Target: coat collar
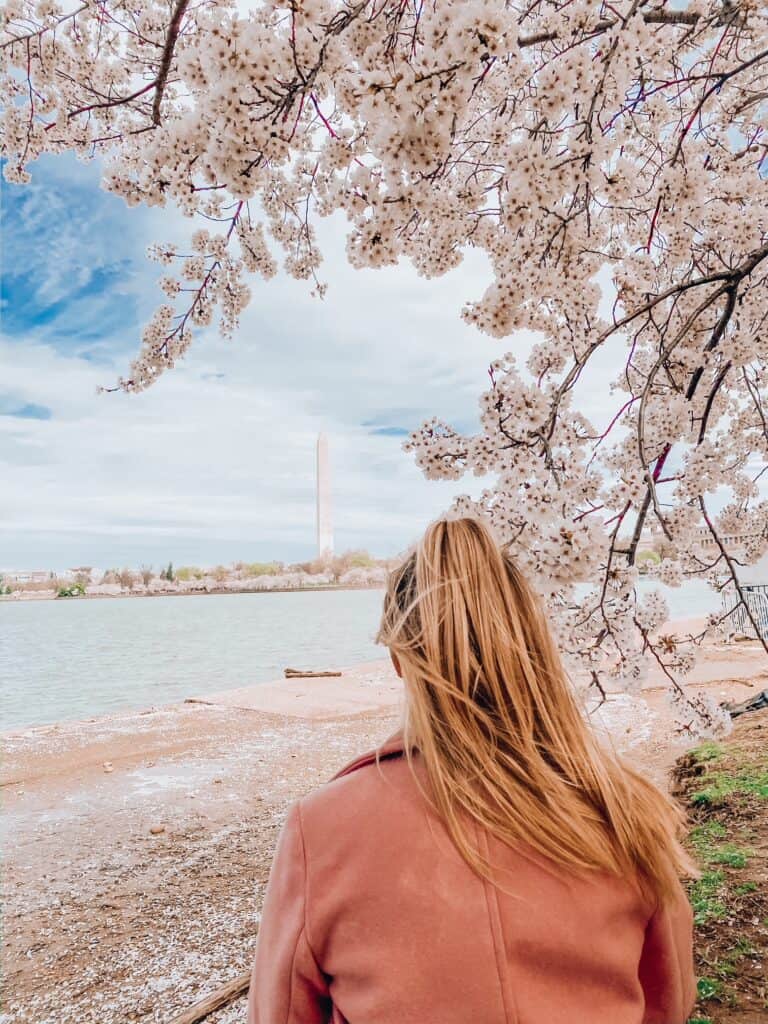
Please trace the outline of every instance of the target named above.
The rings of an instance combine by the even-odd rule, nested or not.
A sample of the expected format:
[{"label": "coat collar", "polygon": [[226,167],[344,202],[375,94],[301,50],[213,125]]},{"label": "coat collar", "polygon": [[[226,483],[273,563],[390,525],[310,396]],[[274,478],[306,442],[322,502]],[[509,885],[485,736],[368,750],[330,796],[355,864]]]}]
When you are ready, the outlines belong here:
[{"label": "coat collar", "polygon": [[404,752],[404,745],[402,731],[398,730],[378,747],[367,753],[359,756],[349,763],[333,776],[333,780],[347,775],[360,768],[380,760],[401,756]]}]

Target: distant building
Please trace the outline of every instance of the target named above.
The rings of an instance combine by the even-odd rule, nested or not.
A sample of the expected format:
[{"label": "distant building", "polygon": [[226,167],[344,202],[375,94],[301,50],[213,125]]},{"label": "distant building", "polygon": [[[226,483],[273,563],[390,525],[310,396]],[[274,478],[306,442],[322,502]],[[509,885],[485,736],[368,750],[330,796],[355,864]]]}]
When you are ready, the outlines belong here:
[{"label": "distant building", "polygon": [[[756,535],[745,533],[719,533],[719,538],[723,545],[730,554],[733,551],[739,552],[751,541],[756,540]],[[696,531],[696,535],[698,544],[706,549],[719,550],[717,542],[707,526],[699,526]]]},{"label": "distant building", "polygon": [[331,500],[331,487],[328,440],[324,433],[318,435],[316,450],[316,501],[317,551],[320,558],[332,554],[334,549]]},{"label": "distant building", "polygon": [[94,570],[92,566],[81,566],[69,568],[67,571],[68,576],[75,578],[79,576],[83,576],[89,579],[94,574]]},{"label": "distant building", "polygon": [[50,581],[54,578],[54,574],[48,570],[35,570],[31,571],[3,571],[2,576],[9,581],[19,583],[41,583]]},{"label": "distant building", "polygon": [[[744,585],[768,585],[768,555],[764,555],[757,561],[749,565],[744,563],[750,545],[754,546],[759,537],[755,533],[718,533],[719,539],[729,556],[736,561],[739,580]],[[700,526],[696,532],[697,543],[702,555],[708,557],[713,561],[721,555],[718,543],[707,526]],[[721,571],[726,572],[725,566],[722,561],[720,565]]]}]

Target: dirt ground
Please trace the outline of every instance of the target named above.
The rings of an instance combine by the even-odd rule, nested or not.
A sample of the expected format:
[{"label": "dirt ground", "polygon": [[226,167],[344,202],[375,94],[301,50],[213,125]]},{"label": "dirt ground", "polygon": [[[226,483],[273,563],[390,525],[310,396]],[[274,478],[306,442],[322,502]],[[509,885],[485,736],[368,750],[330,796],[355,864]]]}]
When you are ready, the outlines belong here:
[{"label": "dirt ground", "polygon": [[[395,727],[391,714],[369,714],[342,722],[304,722],[255,713],[244,714],[197,704],[137,715],[112,719],[96,732],[62,727],[6,746],[5,814],[6,818],[4,1024],[124,1024],[129,1021],[166,1022],[250,965],[262,898],[277,835],[290,802],[330,776],[357,753],[380,743]],[[207,1019],[213,1024],[243,1020],[243,1000]]]},{"label": "dirt ground", "polygon": [[699,1024],[764,1024],[768,1019],[768,710],[738,718],[733,732],[722,744],[705,743],[679,760],[674,773],[674,790],[689,809],[692,825],[689,842],[702,871],[702,877],[688,887],[696,922],[696,957],[700,999],[694,1019]]},{"label": "dirt ground", "polygon": [[[170,1024],[175,1016],[249,967],[276,836],[291,802],[334,774],[349,758],[382,742],[397,726],[400,712],[394,707],[328,719],[291,717],[238,707],[194,703],[28,730],[3,737],[5,991],[0,1024]],[[682,747],[671,745],[660,693],[649,694],[650,706],[624,695],[613,695],[600,713],[599,725],[627,757],[661,782]],[[708,687],[718,699],[743,700],[750,690],[743,681],[719,680]],[[245,1003],[243,998],[207,1018],[207,1024],[243,1024]]]}]

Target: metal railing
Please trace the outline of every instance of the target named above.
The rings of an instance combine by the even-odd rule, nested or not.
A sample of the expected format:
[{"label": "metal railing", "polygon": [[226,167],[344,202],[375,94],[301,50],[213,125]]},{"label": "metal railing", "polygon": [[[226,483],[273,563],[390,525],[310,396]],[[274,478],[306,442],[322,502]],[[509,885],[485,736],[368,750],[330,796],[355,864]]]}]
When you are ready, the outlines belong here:
[{"label": "metal railing", "polygon": [[731,631],[758,639],[768,640],[768,584],[742,584],[741,589],[750,613],[759,630],[759,635],[755,637],[755,629],[739,596],[732,585],[725,588],[722,593],[723,609],[730,618],[729,624]]}]

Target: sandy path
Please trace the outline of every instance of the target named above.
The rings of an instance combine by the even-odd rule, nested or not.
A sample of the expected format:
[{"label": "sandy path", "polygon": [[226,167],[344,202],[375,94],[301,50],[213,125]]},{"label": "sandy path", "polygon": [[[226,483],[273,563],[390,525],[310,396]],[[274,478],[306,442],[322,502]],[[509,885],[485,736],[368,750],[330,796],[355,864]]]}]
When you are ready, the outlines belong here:
[{"label": "sandy path", "polygon": [[[87,722],[33,729],[5,737],[3,775],[5,817],[5,995],[2,1024],[123,1024],[127,1021],[166,1023],[189,1005],[248,967],[274,844],[289,802],[331,776],[348,759],[383,740],[397,726],[399,691],[385,664],[375,662],[331,683],[362,712],[349,716],[314,690],[302,698],[291,687],[307,687],[307,683],[274,684],[286,705],[278,715],[254,708],[265,699],[264,687],[241,691],[216,698],[217,704],[193,703]],[[652,691],[647,704],[614,695],[601,712],[601,725],[629,758],[660,780],[681,746],[671,747],[661,692]],[[768,660],[741,644],[724,658],[712,651],[722,665],[702,682],[717,699],[743,699],[751,689],[734,679],[752,678],[751,690],[768,685]],[[209,1018],[210,1024],[242,1024],[243,1000]]]}]

